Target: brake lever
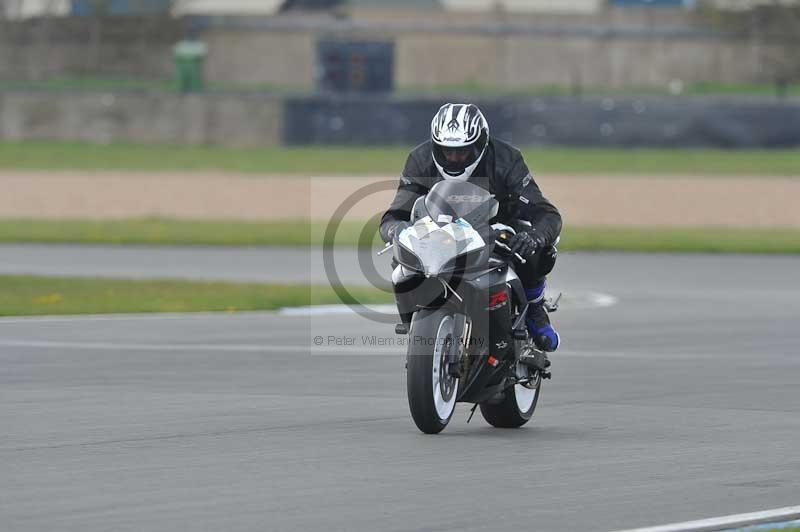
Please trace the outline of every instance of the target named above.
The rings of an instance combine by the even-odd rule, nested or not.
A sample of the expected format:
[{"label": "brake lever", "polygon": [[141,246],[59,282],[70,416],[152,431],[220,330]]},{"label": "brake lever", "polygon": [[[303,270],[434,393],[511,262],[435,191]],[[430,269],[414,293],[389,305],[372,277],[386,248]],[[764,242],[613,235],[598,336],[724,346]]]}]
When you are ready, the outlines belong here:
[{"label": "brake lever", "polygon": [[[496,239],[495,242],[496,245],[509,252],[511,252],[511,248],[506,244],[501,241]],[[526,264],[527,261],[522,256],[517,253],[514,253],[514,255],[521,264]]]}]

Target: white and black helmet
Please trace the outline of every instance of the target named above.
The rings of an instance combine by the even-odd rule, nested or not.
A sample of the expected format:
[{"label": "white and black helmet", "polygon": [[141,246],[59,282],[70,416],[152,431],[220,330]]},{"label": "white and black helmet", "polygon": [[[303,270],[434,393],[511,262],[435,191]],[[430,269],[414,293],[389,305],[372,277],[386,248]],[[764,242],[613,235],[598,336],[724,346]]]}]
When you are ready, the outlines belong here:
[{"label": "white and black helmet", "polygon": [[[447,103],[441,107],[432,120],[431,131],[433,158],[439,173],[446,178],[466,179],[470,177],[482,159],[487,148],[489,137],[489,126],[484,116],[477,106],[473,104],[459,104]],[[453,152],[461,152],[461,157],[446,157]]]}]

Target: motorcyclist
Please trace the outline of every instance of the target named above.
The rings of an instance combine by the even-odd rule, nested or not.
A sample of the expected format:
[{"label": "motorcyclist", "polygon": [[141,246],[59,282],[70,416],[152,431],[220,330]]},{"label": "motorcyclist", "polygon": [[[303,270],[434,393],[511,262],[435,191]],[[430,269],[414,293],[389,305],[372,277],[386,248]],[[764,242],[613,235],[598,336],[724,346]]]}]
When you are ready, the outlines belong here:
[{"label": "motorcyclist", "polygon": [[435,183],[444,179],[465,180],[489,190],[500,203],[498,214],[494,221],[506,224],[518,230],[508,243],[512,249],[527,261],[523,264],[517,264],[515,270],[526,289],[529,305],[527,324],[535,345],[545,351],[555,351],[560,343],[560,336],[552,326],[544,305],[545,279],[554,267],[557,252],[555,247],[562,227],[562,219],[556,207],[544,197],[528,169],[520,151],[509,144],[489,135],[489,126],[483,114],[475,104],[448,104],[442,106],[433,118],[431,126],[431,139],[413,149],[409,155],[394,199],[381,220],[380,233],[384,242],[391,242],[396,231],[408,225],[415,200],[426,193]]}]

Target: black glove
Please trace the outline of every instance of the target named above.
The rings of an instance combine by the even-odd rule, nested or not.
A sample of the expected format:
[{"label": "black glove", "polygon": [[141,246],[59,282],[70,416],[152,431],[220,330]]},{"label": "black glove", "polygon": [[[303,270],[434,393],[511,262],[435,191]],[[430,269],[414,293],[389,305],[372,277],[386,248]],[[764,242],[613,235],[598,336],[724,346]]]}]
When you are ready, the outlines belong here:
[{"label": "black glove", "polygon": [[515,234],[509,241],[509,245],[513,253],[520,255],[524,260],[530,260],[537,251],[545,247],[546,242],[542,236],[523,231]]}]

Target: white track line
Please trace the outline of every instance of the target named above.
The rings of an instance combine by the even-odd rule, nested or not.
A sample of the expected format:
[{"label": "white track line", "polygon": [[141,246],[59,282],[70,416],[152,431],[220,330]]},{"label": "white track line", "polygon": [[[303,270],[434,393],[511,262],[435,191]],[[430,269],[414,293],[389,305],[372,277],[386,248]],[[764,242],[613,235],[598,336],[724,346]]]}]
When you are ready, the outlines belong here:
[{"label": "white track line", "polygon": [[731,515],[700,520],[676,523],[652,527],[633,529],[619,532],[708,532],[732,530],[747,526],[773,523],[778,524],[783,521],[787,521],[800,518],[800,506],[787,507],[749,513]]},{"label": "white track line", "polygon": [[366,355],[384,354],[391,355],[405,355],[405,348],[393,347],[328,346],[320,347],[309,345],[267,345],[245,344],[145,344],[102,342],[77,342],[10,340],[0,340],[0,347],[43,349],[86,350],[115,351],[121,350],[132,351],[150,351],[223,352],[284,353],[301,353],[319,355],[335,354]]},{"label": "white track line", "polygon": [[588,298],[592,299],[595,306],[601,308],[615,306],[618,302],[618,298],[609,294],[597,293],[590,293]]},{"label": "white track line", "polygon": [[[298,316],[302,317],[330,315],[344,315],[353,314],[357,312],[347,305],[341,304],[337,305],[318,305],[299,307],[288,307],[279,309],[279,314],[283,316]],[[384,314],[396,314],[398,308],[394,305],[364,305],[368,310],[372,312]]]},{"label": "white track line", "polygon": [[[72,315],[58,315],[7,317],[0,317],[0,325],[31,323],[61,323],[84,322],[125,321],[198,320],[223,317],[230,318],[262,318],[276,315],[303,317],[322,315],[345,315],[355,313],[348,305],[316,305],[305,307],[293,307],[280,309],[277,313],[273,311],[243,311],[229,312],[225,311],[213,312],[124,314]],[[576,307],[568,304],[565,308],[601,308],[615,306],[619,300],[614,296],[607,294],[590,292],[585,295],[588,305],[580,305]],[[396,305],[366,305],[373,311],[383,313],[396,313]]]},{"label": "white track line", "polygon": [[[313,345],[309,337],[306,345],[232,344],[205,344],[167,343],[162,344],[144,343],[86,342],[24,340],[0,340],[0,348],[35,349],[56,349],[70,351],[112,351],[167,352],[230,352],[285,355],[292,354],[302,354],[314,356],[342,355],[353,356],[405,356],[407,347],[399,342],[404,339],[399,337],[397,345],[367,345],[359,338],[354,338],[354,345]],[[589,351],[585,352],[573,351],[559,351],[552,356],[559,358],[599,358],[654,359],[663,359],[663,355],[642,353]],[[685,353],[679,359],[695,360],[702,355]]]}]

